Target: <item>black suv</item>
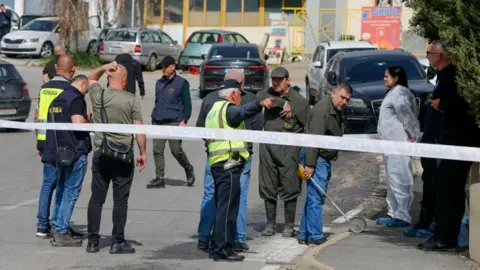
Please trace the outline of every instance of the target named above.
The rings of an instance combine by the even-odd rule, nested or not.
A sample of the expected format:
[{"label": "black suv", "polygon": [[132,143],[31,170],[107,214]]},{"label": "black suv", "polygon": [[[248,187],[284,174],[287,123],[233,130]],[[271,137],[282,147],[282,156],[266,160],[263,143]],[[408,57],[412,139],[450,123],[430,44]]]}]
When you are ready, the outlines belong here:
[{"label": "black suv", "polygon": [[428,95],[432,93],[434,86],[430,83],[427,75],[416,57],[410,53],[402,50],[380,50],[376,51],[360,51],[344,53],[340,52],[330,59],[325,70],[325,75],[320,84],[320,90],[315,99],[315,103],[327,95],[340,83],[349,83],[352,87],[353,91],[351,100],[344,108],[342,112],[345,126],[344,130],[345,134],[373,134],[377,132],[377,122],[379,114],[379,108],[388,90],[384,83],[384,75],[387,67],[394,65],[398,65],[403,67],[407,73],[409,86],[412,91],[416,94],[418,103],[420,107],[419,119],[422,125],[423,104],[424,105]]}]

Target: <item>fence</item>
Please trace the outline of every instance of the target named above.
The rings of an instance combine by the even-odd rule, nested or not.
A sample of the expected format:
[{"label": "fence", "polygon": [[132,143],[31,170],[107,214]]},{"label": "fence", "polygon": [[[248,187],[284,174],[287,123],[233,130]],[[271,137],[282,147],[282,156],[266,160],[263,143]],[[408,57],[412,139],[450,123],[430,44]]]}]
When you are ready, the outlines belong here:
[{"label": "fence", "polygon": [[[313,53],[317,45],[324,41],[343,40],[347,39],[352,40],[361,40],[361,9],[355,9],[315,8],[317,9],[299,8],[282,8],[283,12],[287,12],[293,15],[293,22],[290,28],[290,43],[289,51],[294,55],[308,55]],[[427,44],[426,40],[408,31],[408,23],[410,12],[402,12],[402,21],[401,48],[418,56],[425,55]]]}]

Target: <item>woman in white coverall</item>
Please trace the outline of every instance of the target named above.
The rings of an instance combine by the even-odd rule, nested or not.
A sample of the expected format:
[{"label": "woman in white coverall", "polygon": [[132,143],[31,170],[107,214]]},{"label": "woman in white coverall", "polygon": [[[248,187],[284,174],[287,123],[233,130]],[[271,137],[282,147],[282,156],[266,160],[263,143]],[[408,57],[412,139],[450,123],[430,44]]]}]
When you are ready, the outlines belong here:
[{"label": "woman in white coverall", "polygon": [[[418,118],[418,107],[416,102],[414,93],[408,88],[408,82],[406,73],[402,67],[398,66],[392,66],[386,69],[384,80],[386,87],[390,89],[387,94],[381,105],[380,110],[377,131],[380,139],[385,140],[404,142],[414,142],[420,139],[420,130]],[[412,222],[409,210],[413,200],[413,177],[411,157],[400,155],[384,155],[384,162],[386,171],[388,188],[387,195],[388,212],[386,217],[377,219],[376,223],[391,227],[402,227],[409,226]]]}]

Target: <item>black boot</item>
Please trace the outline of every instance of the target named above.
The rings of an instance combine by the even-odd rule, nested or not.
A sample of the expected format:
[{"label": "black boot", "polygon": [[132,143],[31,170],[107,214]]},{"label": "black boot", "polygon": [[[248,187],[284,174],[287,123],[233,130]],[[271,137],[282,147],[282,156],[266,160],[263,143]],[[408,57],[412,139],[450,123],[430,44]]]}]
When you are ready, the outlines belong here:
[{"label": "black boot", "polygon": [[187,186],[193,186],[193,185],[195,181],[194,167],[191,165],[185,169],[187,180]]},{"label": "black boot", "polygon": [[276,230],[276,202],[270,202],[265,200],[265,207],[267,219],[267,224],[266,228],[262,231],[261,235],[264,236],[272,236],[275,234]]},{"label": "black boot", "polygon": [[146,187],[147,189],[160,188],[164,188],[166,187],[164,178],[157,178],[150,180]]},{"label": "black boot", "polygon": [[294,226],[296,211],[297,200],[295,198],[294,200],[286,201],[284,205],[285,209],[285,225],[284,230],[282,234],[283,237],[294,237]]}]

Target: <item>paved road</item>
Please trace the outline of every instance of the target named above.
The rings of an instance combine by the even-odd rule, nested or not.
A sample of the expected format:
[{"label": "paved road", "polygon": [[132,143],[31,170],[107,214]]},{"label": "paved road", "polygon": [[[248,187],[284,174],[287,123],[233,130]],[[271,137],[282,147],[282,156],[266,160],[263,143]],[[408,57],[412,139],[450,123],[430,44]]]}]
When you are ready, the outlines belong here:
[{"label": "paved road", "polygon": [[[51,246],[48,240],[35,238],[37,204],[42,178],[42,168],[39,158],[35,153],[35,137],[33,132],[21,132],[3,131],[0,135],[0,143],[3,155],[0,156],[1,171],[0,184],[0,249],[2,269],[224,269],[228,267],[235,269],[274,269],[278,266],[288,264],[309,247],[296,245],[296,239],[284,239],[278,234],[272,238],[266,238],[259,235],[265,224],[263,204],[258,195],[258,154],[254,153],[254,159],[248,204],[247,232],[251,249],[245,262],[233,264],[215,263],[204,253],[196,250],[196,233],[199,217],[199,207],[203,192],[203,170],[205,162],[205,151],[202,141],[185,141],[184,146],[189,157],[194,166],[197,180],[196,185],[190,188],[185,186],[185,175],[181,168],[168,153],[166,158],[168,187],[162,190],[147,190],[144,185],[155,176],[151,150],[152,141],[148,140],[148,167],[144,172],[136,174],[130,197],[128,220],[126,231],[127,239],[133,243],[137,250],[135,255],[113,256],[108,253],[109,235],[112,227],[111,222],[112,196],[110,191],[104,207],[101,232],[105,237],[102,241],[103,248],[98,254],[87,254],[83,247],[73,248],[56,248]],[[375,155],[343,152],[334,164],[333,175],[329,192],[345,211],[359,212],[359,206],[369,196],[378,180],[378,169]],[[72,220],[75,230],[86,231],[86,208],[90,194],[91,173],[89,169]],[[17,67],[28,83],[31,96],[37,96],[41,77],[39,68],[18,66]],[[158,75],[145,73],[145,79],[147,87],[147,97],[142,102],[145,123],[148,123],[153,101],[153,84]],[[324,227],[332,234],[345,230],[344,224],[332,222],[338,221],[339,215],[330,204],[324,209],[325,217]],[[194,125],[201,101],[192,93],[194,99],[192,120],[188,125]],[[283,209],[278,216],[278,231],[283,228]],[[299,220],[304,201],[303,196],[298,205],[297,224]],[[195,79],[189,76],[190,84],[195,85]]]}]

